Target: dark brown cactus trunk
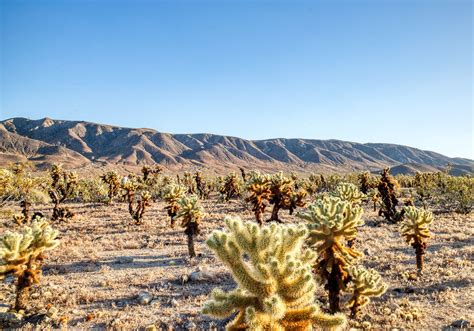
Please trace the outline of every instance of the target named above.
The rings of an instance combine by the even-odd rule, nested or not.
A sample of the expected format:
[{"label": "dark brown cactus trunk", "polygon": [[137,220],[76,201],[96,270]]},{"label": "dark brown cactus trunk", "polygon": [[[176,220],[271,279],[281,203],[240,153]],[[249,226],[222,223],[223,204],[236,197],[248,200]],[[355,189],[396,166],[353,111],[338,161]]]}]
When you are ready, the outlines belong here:
[{"label": "dark brown cactus trunk", "polygon": [[257,221],[259,225],[263,225],[263,214],[260,209],[256,209],[255,212],[255,216]]},{"label": "dark brown cactus trunk", "polygon": [[278,217],[278,213],[280,209],[280,208],[278,204],[279,203],[275,203],[273,208],[272,211],[271,217],[269,221],[273,221],[281,223],[281,222]]},{"label": "dark brown cactus trunk", "polygon": [[424,266],[424,257],[426,246],[427,246],[426,243],[419,241],[421,240],[415,239],[415,243],[414,241],[413,246],[415,248],[416,258],[417,269],[419,274],[421,274]]},{"label": "dark brown cactus trunk", "polygon": [[341,288],[340,284],[342,275],[340,274],[339,269],[337,265],[333,265],[331,272],[328,279],[327,287],[329,294],[329,299],[330,309],[331,313],[335,313],[340,311],[340,297],[339,299]]},{"label": "dark brown cactus trunk", "polygon": [[187,235],[187,237],[188,251],[191,258],[197,257],[196,256],[194,245],[194,236],[192,233],[188,232]]},{"label": "dark brown cactus trunk", "polygon": [[357,317],[358,314],[360,310],[359,308],[360,304],[360,300],[359,298],[360,296],[358,291],[355,291],[354,296],[354,303],[351,308],[351,312],[350,317],[353,318]]}]

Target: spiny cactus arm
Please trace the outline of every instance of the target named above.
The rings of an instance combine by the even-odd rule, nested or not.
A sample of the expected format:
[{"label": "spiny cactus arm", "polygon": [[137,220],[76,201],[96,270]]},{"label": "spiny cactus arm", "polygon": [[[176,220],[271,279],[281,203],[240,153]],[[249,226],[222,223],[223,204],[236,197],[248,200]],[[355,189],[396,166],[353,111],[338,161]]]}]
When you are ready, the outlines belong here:
[{"label": "spiny cactus arm", "polygon": [[353,294],[347,304],[347,306],[351,309],[353,317],[358,313],[363,306],[367,305],[370,301],[369,297],[379,297],[388,290],[386,285],[383,281],[379,273],[372,269],[368,269],[368,270],[361,266],[353,266],[349,268],[348,272],[351,278],[351,284],[347,290]]},{"label": "spiny cactus arm", "polygon": [[211,301],[207,302],[202,310],[203,314],[210,315],[216,317],[226,317],[233,313],[234,311],[239,310],[244,310],[250,306],[255,307],[259,307],[259,301],[257,297],[245,294],[238,290],[236,290],[226,293],[219,289],[214,289],[211,294]]},{"label": "spiny cactus arm", "polygon": [[312,319],[315,324],[325,330],[335,330],[342,329],[346,326],[347,320],[343,313],[330,314],[327,314],[323,312],[319,311],[318,311],[313,315]]},{"label": "spiny cactus arm", "polygon": [[[224,263],[228,265],[238,284],[251,293],[262,296],[266,296],[271,291],[270,284],[260,277],[256,273],[249,270],[244,261],[242,261],[242,252],[236,243],[224,233],[216,230],[211,237],[206,242],[209,248],[215,251],[215,252]],[[256,267],[260,267],[260,271],[267,273],[261,265]]]}]

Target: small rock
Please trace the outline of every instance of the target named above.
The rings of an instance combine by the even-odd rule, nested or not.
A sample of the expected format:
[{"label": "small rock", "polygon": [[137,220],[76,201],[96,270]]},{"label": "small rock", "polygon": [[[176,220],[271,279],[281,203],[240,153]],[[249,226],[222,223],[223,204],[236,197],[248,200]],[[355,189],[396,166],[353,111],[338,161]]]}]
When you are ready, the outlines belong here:
[{"label": "small rock", "polygon": [[138,295],[138,302],[142,305],[147,305],[152,301],[153,297],[153,295],[147,292],[143,291],[140,291]]},{"label": "small rock", "polygon": [[32,293],[30,297],[32,299],[38,299],[40,296],[41,295],[37,292],[33,293]]},{"label": "small rock", "polygon": [[134,262],[134,261],[133,257],[129,256],[121,256],[116,259],[116,262],[119,264],[129,264]]},{"label": "small rock", "polygon": [[369,248],[365,248],[363,252],[365,256],[370,256],[371,254],[371,250]]},{"label": "small rock", "polygon": [[102,287],[107,287],[108,286],[108,282],[104,280],[103,280],[99,282],[99,286]]},{"label": "small rock", "polygon": [[178,301],[176,299],[172,299],[170,302],[171,306],[173,307],[177,307],[178,305]]},{"label": "small rock", "polygon": [[49,291],[47,291],[42,294],[43,298],[47,299],[52,297],[52,293]]},{"label": "small rock", "polygon": [[214,273],[207,271],[193,271],[189,276],[189,281],[194,282],[198,282],[211,281],[216,279],[217,277],[218,276]]},{"label": "small rock", "polygon": [[460,319],[453,322],[452,322],[450,326],[454,328],[470,328],[472,324],[471,323],[470,321],[464,319]]},{"label": "small rock", "polygon": [[192,331],[196,330],[197,327],[196,324],[191,321],[190,321],[188,322],[184,325],[184,326],[186,330]]},{"label": "small rock", "polygon": [[182,275],[180,281],[182,285],[183,283],[183,285],[189,281],[189,277],[186,275]]}]

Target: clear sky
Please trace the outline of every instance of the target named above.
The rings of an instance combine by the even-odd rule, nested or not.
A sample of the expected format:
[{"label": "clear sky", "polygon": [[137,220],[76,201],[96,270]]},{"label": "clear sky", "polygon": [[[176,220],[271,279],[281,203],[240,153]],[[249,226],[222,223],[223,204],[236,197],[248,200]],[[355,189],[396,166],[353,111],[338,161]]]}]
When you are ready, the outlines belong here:
[{"label": "clear sky", "polygon": [[21,117],[83,120],[132,127],[146,127],[173,133],[217,133],[252,139],[279,137],[295,138],[340,139],[352,141],[397,143],[440,152],[447,155],[473,158],[473,81],[472,26],[473,10],[471,1],[448,0],[298,1],[114,1],[110,0],[82,1],[0,0],[1,44],[0,118]]}]

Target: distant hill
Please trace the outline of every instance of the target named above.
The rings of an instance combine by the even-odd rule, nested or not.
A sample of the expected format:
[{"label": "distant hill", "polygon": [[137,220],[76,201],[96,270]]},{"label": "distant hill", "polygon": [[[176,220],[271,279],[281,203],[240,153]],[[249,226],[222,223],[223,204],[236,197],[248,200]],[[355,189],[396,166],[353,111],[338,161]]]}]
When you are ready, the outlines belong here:
[{"label": "distant hill", "polygon": [[30,160],[42,168],[53,162],[61,162],[70,167],[81,167],[92,163],[111,164],[131,166],[158,163],[171,170],[202,168],[218,170],[236,169],[240,167],[261,169],[266,171],[291,170],[306,172],[313,171],[327,172],[342,171],[359,171],[364,170],[377,171],[387,166],[399,173],[410,173],[416,171],[437,171],[452,163],[455,174],[473,173],[474,160],[459,158],[452,158],[433,152],[395,144],[371,143],[364,144],[337,140],[285,139],[247,140],[235,137],[207,134],[176,134],[162,133],[152,129],[135,129],[77,121],[54,120],[47,118],[36,120],[21,118],[14,118],[0,122],[0,156],[3,163],[13,159]]}]

